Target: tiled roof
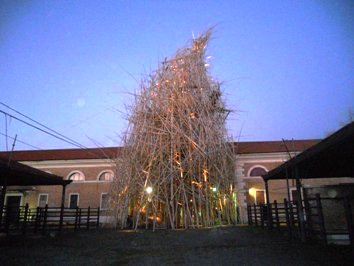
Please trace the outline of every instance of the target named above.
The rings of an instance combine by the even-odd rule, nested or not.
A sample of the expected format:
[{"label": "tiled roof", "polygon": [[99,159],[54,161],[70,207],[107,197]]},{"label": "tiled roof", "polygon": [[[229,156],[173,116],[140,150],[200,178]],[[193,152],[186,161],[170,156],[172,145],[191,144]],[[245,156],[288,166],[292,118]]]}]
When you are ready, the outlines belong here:
[{"label": "tiled roof", "polygon": [[62,177],[48,173],[20,163],[13,160],[9,163],[8,159],[0,158],[0,185],[3,186],[6,184],[8,186],[21,186],[44,185],[65,185],[71,183],[71,180],[63,180]]},{"label": "tiled roof", "polygon": [[287,148],[290,152],[296,152],[303,151],[312,146],[318,143],[320,140],[311,139],[309,140],[293,140],[285,141],[286,146],[283,141],[266,141],[244,142],[235,142],[235,152],[238,154],[261,153],[283,152],[287,152]]},{"label": "tiled roof", "polygon": [[350,177],[354,178],[354,166],[353,162],[354,154],[354,122],[351,122],[337,131],[310,148],[294,157],[290,160],[264,175],[264,180],[277,179],[284,179],[288,171],[288,178],[296,178],[295,173],[301,173],[301,178],[315,178]]},{"label": "tiled roof", "polygon": [[[104,147],[102,148],[78,149],[66,149],[44,150],[20,151],[14,151],[12,155],[12,159],[18,161],[31,161],[54,160],[64,160],[87,159],[99,159],[116,158],[120,153],[122,147]],[[255,142],[240,142],[234,143],[235,147],[235,152],[239,154],[262,153],[282,152],[286,152],[286,148],[282,141],[257,141]],[[287,146],[290,152],[297,151],[302,151],[310,147],[319,142],[319,140],[294,140],[292,141],[287,141]],[[9,158],[9,152],[0,152],[0,157],[5,158]]]},{"label": "tiled roof", "polygon": [[[64,160],[87,159],[105,159],[116,158],[121,148],[119,147],[105,147],[103,148],[76,149],[62,149],[44,150],[18,151],[14,151],[12,155],[12,159],[18,161],[31,161],[54,160]],[[0,152],[0,158],[8,158],[10,152]]]}]

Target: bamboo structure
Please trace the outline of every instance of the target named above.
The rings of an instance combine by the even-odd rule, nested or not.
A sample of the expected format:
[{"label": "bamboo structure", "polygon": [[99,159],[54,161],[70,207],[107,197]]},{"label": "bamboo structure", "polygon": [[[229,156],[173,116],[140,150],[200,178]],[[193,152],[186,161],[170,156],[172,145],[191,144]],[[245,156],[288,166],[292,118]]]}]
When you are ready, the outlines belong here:
[{"label": "bamboo structure", "polygon": [[230,111],[226,108],[221,96],[220,84],[209,76],[207,69],[205,49],[211,34],[211,29],[192,41],[191,47],[178,50],[174,57],[163,62],[147,81],[142,82],[139,93],[135,95],[129,116],[129,125],[127,133],[124,137],[124,148],[117,162],[117,177],[112,186],[111,198],[118,224],[121,229],[131,225],[135,229],[143,227],[155,229],[159,225],[170,229],[208,227],[220,224],[236,223],[235,165],[234,154],[227,136],[225,122]]}]

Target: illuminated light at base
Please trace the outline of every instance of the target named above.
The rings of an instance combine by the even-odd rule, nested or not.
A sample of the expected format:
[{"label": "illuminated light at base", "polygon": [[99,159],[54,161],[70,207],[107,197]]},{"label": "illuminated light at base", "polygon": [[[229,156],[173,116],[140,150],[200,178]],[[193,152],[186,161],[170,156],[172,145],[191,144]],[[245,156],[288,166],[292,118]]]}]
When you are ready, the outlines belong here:
[{"label": "illuminated light at base", "polygon": [[238,205],[237,207],[237,197],[236,192],[233,192],[232,194],[232,198],[234,206],[235,221],[237,221],[238,217],[237,210]]},{"label": "illuminated light at base", "polygon": [[150,186],[146,188],[146,192],[149,194],[151,194],[153,190],[152,187],[151,188]]},{"label": "illuminated light at base", "polygon": [[203,173],[204,181],[207,182],[207,178],[208,172],[206,169],[203,169]]},{"label": "illuminated light at base", "polygon": [[219,202],[220,210],[223,211],[223,207],[221,199],[219,199]]},{"label": "illuminated light at base", "polygon": [[197,182],[198,181],[192,181],[192,184],[194,184],[200,187],[202,187],[202,184]]},{"label": "illuminated light at base", "polygon": [[[157,216],[156,217],[156,221],[159,222],[161,221],[161,218]],[[154,216],[149,216],[148,219],[150,220],[154,220]]]},{"label": "illuminated light at base", "polygon": [[181,167],[180,176],[182,179],[184,175],[183,174],[183,169]]},{"label": "illuminated light at base", "polygon": [[195,112],[191,112],[190,114],[190,118],[193,119],[197,118],[197,114]]},{"label": "illuminated light at base", "polygon": [[256,188],[252,188],[254,187],[250,188],[248,192],[250,196],[254,198],[255,200],[256,196]]}]

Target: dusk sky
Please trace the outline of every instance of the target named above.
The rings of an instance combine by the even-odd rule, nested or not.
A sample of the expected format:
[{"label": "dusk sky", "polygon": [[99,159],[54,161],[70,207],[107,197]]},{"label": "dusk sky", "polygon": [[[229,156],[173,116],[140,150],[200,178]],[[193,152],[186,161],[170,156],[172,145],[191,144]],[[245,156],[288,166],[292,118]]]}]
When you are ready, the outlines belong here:
[{"label": "dusk sky", "polygon": [[[210,60],[210,75],[222,82],[223,97],[228,107],[234,110],[227,123],[230,135],[235,140],[250,141],[323,138],[349,121],[349,113],[354,111],[354,1],[177,1],[2,1],[0,3],[0,102],[17,110],[87,147],[120,145],[120,138],[127,127],[125,105],[131,102],[133,93],[137,91],[141,79],[146,77],[158,67],[159,62],[174,55],[176,49],[189,45],[191,39],[211,27],[215,26],[213,37],[207,49]],[[18,140],[42,149],[61,148],[74,148],[74,146],[46,135],[0,113],[0,151],[10,149],[12,142],[10,137],[6,148],[5,130],[11,138],[17,134]],[[14,150],[35,149],[18,141]],[[26,119],[0,104],[0,109],[25,120]]]}]

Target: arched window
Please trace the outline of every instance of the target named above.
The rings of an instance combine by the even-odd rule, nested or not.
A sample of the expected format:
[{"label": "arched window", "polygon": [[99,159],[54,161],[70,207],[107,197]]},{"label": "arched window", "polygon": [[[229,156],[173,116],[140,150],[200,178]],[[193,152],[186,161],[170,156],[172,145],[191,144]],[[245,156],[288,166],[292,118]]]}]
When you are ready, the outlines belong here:
[{"label": "arched window", "polygon": [[267,174],[267,170],[266,169],[262,167],[257,166],[253,168],[252,168],[249,173],[249,176],[261,176]]},{"label": "arched window", "polygon": [[79,181],[84,181],[85,179],[84,174],[82,172],[78,171],[73,171],[75,172],[70,173],[68,177],[68,180]]},{"label": "arched window", "polygon": [[113,172],[109,170],[106,170],[104,171],[99,174],[99,176],[98,180],[101,181],[113,181],[114,174]]}]

